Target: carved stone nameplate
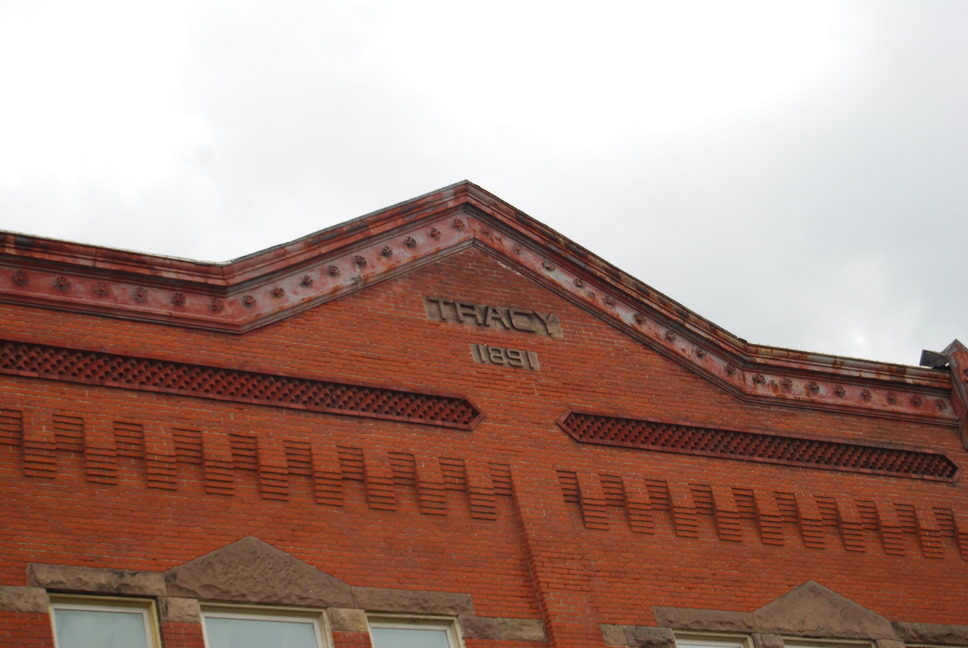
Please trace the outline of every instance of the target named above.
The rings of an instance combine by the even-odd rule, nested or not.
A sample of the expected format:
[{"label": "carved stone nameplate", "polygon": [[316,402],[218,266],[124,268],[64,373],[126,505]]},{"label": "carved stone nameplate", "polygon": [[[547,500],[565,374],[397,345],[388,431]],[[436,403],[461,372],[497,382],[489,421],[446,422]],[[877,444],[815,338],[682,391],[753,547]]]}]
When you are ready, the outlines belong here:
[{"label": "carved stone nameplate", "polygon": [[488,364],[533,370],[539,370],[540,366],[536,352],[498,347],[482,344],[471,344],[470,347],[472,356],[475,362],[481,364]]},{"label": "carved stone nameplate", "polygon": [[477,304],[455,300],[450,300],[432,297],[424,297],[424,304],[428,318],[440,321],[445,321],[483,328],[530,333],[558,338],[563,336],[560,321],[555,313],[543,313],[532,310]]}]

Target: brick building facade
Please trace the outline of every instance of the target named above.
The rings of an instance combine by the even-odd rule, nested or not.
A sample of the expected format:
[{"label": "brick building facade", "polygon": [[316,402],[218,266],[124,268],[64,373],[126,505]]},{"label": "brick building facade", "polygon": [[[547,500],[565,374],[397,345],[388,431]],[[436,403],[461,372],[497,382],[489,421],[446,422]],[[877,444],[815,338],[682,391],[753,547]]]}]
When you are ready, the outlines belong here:
[{"label": "brick building facade", "polygon": [[457,646],[472,648],[743,646],[968,646],[968,502],[959,470],[966,462],[968,351],[958,342],[927,358],[932,367],[910,367],[755,346],[735,337],[470,183],[463,183],[226,264],[209,264],[0,233],[0,477],[4,494],[0,538],[0,646],[88,646],[178,648]]}]

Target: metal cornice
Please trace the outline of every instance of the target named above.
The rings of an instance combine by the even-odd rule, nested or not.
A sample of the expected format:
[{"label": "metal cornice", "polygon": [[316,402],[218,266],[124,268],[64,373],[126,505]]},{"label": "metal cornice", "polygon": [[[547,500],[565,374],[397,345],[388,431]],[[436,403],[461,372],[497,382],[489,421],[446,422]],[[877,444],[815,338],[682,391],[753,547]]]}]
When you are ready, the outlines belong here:
[{"label": "metal cornice", "polygon": [[600,288],[596,295],[585,294],[593,303],[598,296],[604,306],[609,306],[605,293],[622,296],[628,300],[639,302],[642,307],[680,329],[689,331],[713,344],[723,347],[723,352],[746,362],[761,362],[809,372],[826,371],[869,379],[918,383],[929,382],[940,388],[950,388],[950,380],[945,373],[922,368],[751,344],[732,334],[598,257],[594,254],[506,204],[500,203],[507,209],[501,210],[480,199],[479,193],[499,201],[476,186],[470,202],[477,207],[481,217],[497,217],[506,227],[501,229],[514,237],[515,230],[530,232],[540,252],[560,268],[543,274],[561,274],[574,281],[582,279],[586,285]]},{"label": "metal cornice", "polygon": [[312,237],[247,258],[248,267],[223,273],[231,279],[220,277],[222,266],[209,266],[196,276],[155,275],[81,263],[73,265],[59,259],[0,255],[0,301],[237,333],[257,328],[385,279],[470,244],[474,235],[461,218],[461,207],[448,206],[373,235],[342,236],[333,246],[309,245]]},{"label": "metal cornice", "polygon": [[[949,426],[958,421],[950,396],[951,382],[947,373],[909,367],[745,345],[739,348],[721,342],[721,336],[706,335],[703,327],[690,326],[695,315],[683,309],[672,315],[665,306],[670,300],[658,303],[632,294],[623,286],[608,282],[588,272],[567,255],[520,239],[486,218],[468,219],[475,231],[475,244],[484,247],[503,260],[513,260],[518,268],[590,313],[621,329],[650,348],[700,374],[742,400],[832,411],[848,411],[873,416],[919,421]],[[788,357],[775,362],[770,351],[780,351]],[[759,348],[766,352],[757,356]]]},{"label": "metal cornice", "polygon": [[942,353],[947,357],[952,379],[952,398],[955,411],[959,417],[959,433],[963,446],[968,450],[968,349],[958,340],[954,340]]},{"label": "metal cornice", "polygon": [[477,246],[513,265],[579,306],[742,399],[951,425],[959,419],[951,398],[952,382],[948,372],[752,345],[729,333],[475,185],[464,182],[224,264],[202,263],[0,232],[0,301],[242,334],[470,246]]}]

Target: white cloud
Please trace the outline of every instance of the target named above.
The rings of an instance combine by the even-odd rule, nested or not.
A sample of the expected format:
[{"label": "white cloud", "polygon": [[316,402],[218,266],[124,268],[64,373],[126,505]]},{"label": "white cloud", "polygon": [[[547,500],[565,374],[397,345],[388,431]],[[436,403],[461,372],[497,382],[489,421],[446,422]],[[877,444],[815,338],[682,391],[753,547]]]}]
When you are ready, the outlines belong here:
[{"label": "white cloud", "polygon": [[968,235],[968,200],[961,180],[968,175],[968,42],[968,5],[955,2],[713,2],[495,2],[334,0],[132,2],[127,0],[0,2],[0,228],[216,261],[249,253],[465,178],[471,179],[729,330],[754,342],[912,362],[921,347],[941,347],[966,330],[968,280],[948,245]]}]

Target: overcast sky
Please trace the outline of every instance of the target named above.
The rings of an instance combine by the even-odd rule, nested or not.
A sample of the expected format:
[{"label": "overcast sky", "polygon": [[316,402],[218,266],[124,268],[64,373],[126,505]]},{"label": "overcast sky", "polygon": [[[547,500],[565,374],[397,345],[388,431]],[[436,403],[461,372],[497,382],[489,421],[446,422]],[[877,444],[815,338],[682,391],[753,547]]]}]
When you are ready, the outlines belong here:
[{"label": "overcast sky", "polygon": [[968,343],[968,7],[964,0],[749,2],[634,1],[284,0],[0,0],[0,229],[186,258],[227,261],[467,178],[731,332],[754,343],[916,365],[922,348],[940,350],[957,337]]}]

